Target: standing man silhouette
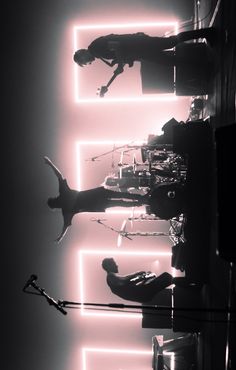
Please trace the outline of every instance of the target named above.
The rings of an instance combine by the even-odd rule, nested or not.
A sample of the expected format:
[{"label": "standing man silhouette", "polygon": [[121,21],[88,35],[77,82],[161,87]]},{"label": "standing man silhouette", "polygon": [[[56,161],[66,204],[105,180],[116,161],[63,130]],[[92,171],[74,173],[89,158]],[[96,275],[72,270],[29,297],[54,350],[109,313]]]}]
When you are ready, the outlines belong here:
[{"label": "standing man silhouette", "polygon": [[133,207],[148,204],[149,195],[134,194],[109,190],[101,186],[96,188],[82,191],[79,191],[69,188],[67,181],[56,166],[52,162],[48,157],[44,157],[45,163],[51,167],[59,182],[59,195],[56,197],[49,197],[47,203],[51,209],[61,209],[63,218],[63,227],[61,232],[56,241],[60,242],[66,233],[69,227],[72,223],[72,219],[75,214],[83,212],[105,212],[106,209],[112,207]]}]

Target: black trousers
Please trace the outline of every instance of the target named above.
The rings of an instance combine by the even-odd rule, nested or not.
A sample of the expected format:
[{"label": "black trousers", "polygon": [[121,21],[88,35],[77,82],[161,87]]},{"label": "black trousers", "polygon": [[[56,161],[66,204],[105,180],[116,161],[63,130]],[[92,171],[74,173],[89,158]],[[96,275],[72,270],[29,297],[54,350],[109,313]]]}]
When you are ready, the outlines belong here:
[{"label": "black trousers", "polygon": [[140,287],[140,301],[143,302],[147,302],[151,300],[156,294],[166,288],[172,284],[173,279],[172,275],[166,272],[164,272],[151,281],[150,283],[144,284]]},{"label": "black trousers", "polygon": [[171,66],[178,65],[182,65],[186,64],[186,60],[179,60],[173,52],[174,51],[169,50],[184,42],[201,38],[211,39],[214,35],[215,30],[211,28],[206,28],[204,29],[195,30],[180,32],[179,34],[167,37],[158,37],[152,36],[148,37],[144,37],[139,46],[141,59],[161,64],[162,65],[167,65]]},{"label": "black trousers", "polygon": [[[143,205],[148,204],[148,200],[146,196],[138,194],[134,194],[126,192],[119,192],[107,189],[105,189],[107,198],[108,200],[107,208],[112,207],[130,207],[139,206]],[[124,199],[128,199],[128,201],[126,200]]]},{"label": "black trousers", "polygon": [[213,32],[212,28],[207,28],[203,29],[195,30],[181,32],[178,34],[173,36],[167,37],[152,37],[153,40],[155,40],[155,51],[161,51],[174,48],[176,46],[180,43],[200,38],[205,38],[207,39],[212,36]]}]

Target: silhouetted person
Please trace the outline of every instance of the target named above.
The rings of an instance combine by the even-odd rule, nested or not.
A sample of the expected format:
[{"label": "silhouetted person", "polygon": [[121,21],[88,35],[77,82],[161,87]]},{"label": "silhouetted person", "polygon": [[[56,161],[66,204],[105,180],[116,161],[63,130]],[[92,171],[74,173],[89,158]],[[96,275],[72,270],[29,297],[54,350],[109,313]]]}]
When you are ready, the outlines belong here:
[{"label": "silhouetted person", "polygon": [[100,37],[91,42],[87,49],[80,49],[75,52],[73,58],[76,63],[80,66],[91,64],[96,58],[101,60],[111,67],[118,64],[119,73],[123,72],[123,65],[128,64],[131,68],[134,62],[145,60],[158,63],[168,63],[170,54],[167,50],[171,49],[183,42],[200,38],[205,38],[210,42],[216,38],[216,29],[212,28],[206,28],[204,29],[187,31],[179,33],[180,34],[167,37],[160,37],[150,36],[140,32],[133,34],[111,34]]},{"label": "silhouetted person", "polygon": [[173,144],[173,132],[174,128],[183,124],[185,123],[182,121],[178,121],[173,117],[163,125],[161,129],[163,132],[163,134],[159,135],[149,135],[147,145],[154,146],[158,144]]},{"label": "silhouetted person", "polygon": [[57,242],[61,241],[68,229],[68,228],[72,223],[72,219],[75,214],[83,212],[105,212],[106,209],[110,207],[129,207],[140,206],[148,203],[148,195],[144,195],[127,193],[114,191],[100,187],[83,191],[74,190],[69,187],[66,180],[58,169],[48,157],[44,157],[45,163],[50,166],[57,177],[59,182],[59,195],[56,197],[48,199],[48,206],[53,209],[57,208],[61,209],[63,217],[63,225],[62,232],[56,240]]},{"label": "silhouetted person", "polygon": [[123,299],[142,303],[151,301],[156,294],[169,286],[173,284],[184,287],[188,287],[192,285],[186,278],[178,277],[175,278],[170,274],[166,272],[163,273],[158,276],[155,274],[150,272],[140,271],[127,275],[122,275],[124,276],[118,274],[118,266],[113,258],[105,258],[102,262],[102,267],[107,273],[107,283],[113,293]]}]

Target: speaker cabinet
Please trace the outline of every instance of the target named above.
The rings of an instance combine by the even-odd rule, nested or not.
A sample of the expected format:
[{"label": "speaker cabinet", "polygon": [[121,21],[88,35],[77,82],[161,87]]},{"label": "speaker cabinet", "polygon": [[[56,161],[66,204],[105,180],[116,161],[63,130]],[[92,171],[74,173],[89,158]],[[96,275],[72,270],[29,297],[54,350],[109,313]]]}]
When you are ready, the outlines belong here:
[{"label": "speaker cabinet", "polygon": [[185,96],[202,95],[210,93],[212,89],[211,84],[211,76],[213,69],[213,62],[209,54],[208,47],[205,43],[186,43],[179,44],[175,49],[176,53],[176,85],[175,90],[177,96]]},{"label": "speaker cabinet", "polygon": [[[169,329],[167,328],[172,328],[172,325],[171,310],[162,310],[164,309],[157,310],[159,309],[151,310],[143,307],[142,312],[142,328],[157,328],[161,329],[164,328]],[[164,290],[158,293],[157,294],[151,301],[142,306],[151,305],[164,306],[171,307],[172,299],[172,290],[170,289],[164,289]]]},{"label": "speaker cabinet", "polygon": [[141,67],[140,74],[141,72],[142,94],[159,94],[174,93],[174,67],[172,66],[146,61],[141,61]]},{"label": "speaker cabinet", "polygon": [[173,315],[173,332],[197,332],[201,330],[202,326],[202,321],[204,318],[204,313],[196,309],[202,308],[201,289],[191,288],[174,287],[173,291],[174,299],[174,307],[175,309]]}]

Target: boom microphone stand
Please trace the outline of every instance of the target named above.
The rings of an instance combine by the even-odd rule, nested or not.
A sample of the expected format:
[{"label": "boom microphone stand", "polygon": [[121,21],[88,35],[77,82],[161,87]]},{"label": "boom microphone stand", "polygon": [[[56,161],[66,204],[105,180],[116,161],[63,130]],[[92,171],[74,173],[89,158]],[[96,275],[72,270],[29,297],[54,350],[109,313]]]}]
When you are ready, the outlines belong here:
[{"label": "boom microphone stand", "polygon": [[[48,303],[53,306],[63,314],[66,315],[67,313],[63,308],[59,301],[57,301],[51,297],[47,294],[44,288],[42,288],[34,282],[36,281],[38,277],[36,277],[38,276],[33,274],[28,280],[23,288],[23,292],[30,294],[36,294],[45,297]],[[34,288],[35,290],[39,292],[40,293],[35,293],[27,291],[27,288],[30,287],[30,286]]]},{"label": "boom microphone stand", "polygon": [[[121,231],[117,230],[110,226],[105,224],[105,223],[102,222],[107,220],[103,219],[100,219],[92,218],[90,220],[94,222],[94,221],[98,223],[98,224],[102,224],[104,227],[109,229],[110,230],[114,231],[119,234],[121,234]],[[121,235],[123,236],[130,240],[132,240],[132,238],[128,236],[128,234],[126,235]]]},{"label": "boom microphone stand", "polygon": [[[66,316],[67,313],[64,308],[65,307],[70,308],[81,307],[85,306],[106,308],[121,309],[138,309],[142,310],[147,309],[156,313],[164,311],[166,314],[166,311],[197,312],[202,312],[225,313],[236,313],[236,310],[228,307],[222,309],[218,308],[190,308],[162,306],[152,305],[134,304],[106,303],[84,303],[71,301],[59,300],[57,301],[46,293],[44,288],[42,288],[35,283],[38,277],[35,275],[31,275],[31,276],[26,283],[22,291],[29,294],[34,294],[39,295],[45,297],[48,303],[53,306],[59,311]],[[40,293],[35,293],[26,290],[31,287],[38,291]]]}]

